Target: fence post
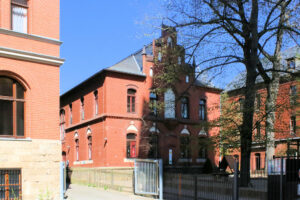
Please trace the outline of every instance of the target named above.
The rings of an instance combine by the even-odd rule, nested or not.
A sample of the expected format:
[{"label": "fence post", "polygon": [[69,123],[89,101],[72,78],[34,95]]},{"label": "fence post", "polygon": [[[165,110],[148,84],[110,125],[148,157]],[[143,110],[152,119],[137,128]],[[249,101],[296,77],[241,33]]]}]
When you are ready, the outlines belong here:
[{"label": "fence post", "polygon": [[281,164],[280,169],[280,200],[283,200],[283,157],[281,157],[281,162],[280,166]]},{"label": "fence post", "polygon": [[162,200],[163,200],[163,163],[162,159],[159,159],[159,199]]},{"label": "fence post", "polygon": [[195,175],[194,178],[194,199],[197,200],[197,175]]},{"label": "fence post", "polygon": [[238,175],[239,163],[240,162],[236,161],[234,163],[234,176],[233,191],[233,200],[238,200],[239,198],[239,192],[238,179]]}]

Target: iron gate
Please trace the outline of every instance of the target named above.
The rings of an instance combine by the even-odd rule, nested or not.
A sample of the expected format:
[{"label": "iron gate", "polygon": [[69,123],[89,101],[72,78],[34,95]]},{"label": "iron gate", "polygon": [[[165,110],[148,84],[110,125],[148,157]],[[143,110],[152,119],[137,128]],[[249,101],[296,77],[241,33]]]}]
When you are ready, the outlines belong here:
[{"label": "iron gate", "polygon": [[137,159],[135,160],[134,175],[134,184],[135,182],[134,188],[135,194],[150,195],[159,195],[162,200],[162,192],[163,188],[162,175],[163,177],[162,170],[163,172],[162,165],[162,160],[142,159]]}]

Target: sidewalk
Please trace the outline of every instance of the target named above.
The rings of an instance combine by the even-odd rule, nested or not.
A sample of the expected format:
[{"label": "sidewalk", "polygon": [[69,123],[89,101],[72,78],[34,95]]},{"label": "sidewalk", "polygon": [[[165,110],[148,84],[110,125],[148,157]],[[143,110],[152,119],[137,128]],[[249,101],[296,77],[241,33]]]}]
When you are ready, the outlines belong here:
[{"label": "sidewalk", "polygon": [[133,194],[118,192],[110,190],[106,190],[99,188],[90,187],[79,185],[72,184],[66,192],[67,200],[154,200],[151,198],[149,198],[138,196],[133,195]]}]

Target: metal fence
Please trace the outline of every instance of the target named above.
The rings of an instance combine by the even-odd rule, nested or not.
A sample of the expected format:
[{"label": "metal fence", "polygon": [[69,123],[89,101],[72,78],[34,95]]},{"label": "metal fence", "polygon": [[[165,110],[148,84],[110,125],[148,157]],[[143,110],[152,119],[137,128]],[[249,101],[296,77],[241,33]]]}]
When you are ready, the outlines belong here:
[{"label": "metal fence", "polygon": [[159,196],[161,200],[163,198],[162,193],[162,164],[162,160],[140,159],[135,159],[134,178],[135,179],[134,184],[135,194],[150,195],[152,195]]},{"label": "metal fence", "polygon": [[298,190],[300,182],[299,176],[300,174],[300,160],[296,158],[277,158],[268,162],[268,173],[264,170],[258,170],[249,172],[250,174],[250,181],[248,187],[239,187],[238,182],[239,184],[240,175],[237,169],[235,174],[227,175],[218,173],[212,174],[192,174],[170,173],[164,173],[164,199],[177,200],[198,200],[202,199],[209,200],[234,200],[238,199],[243,200],[289,200],[300,199],[300,195],[298,195]]}]

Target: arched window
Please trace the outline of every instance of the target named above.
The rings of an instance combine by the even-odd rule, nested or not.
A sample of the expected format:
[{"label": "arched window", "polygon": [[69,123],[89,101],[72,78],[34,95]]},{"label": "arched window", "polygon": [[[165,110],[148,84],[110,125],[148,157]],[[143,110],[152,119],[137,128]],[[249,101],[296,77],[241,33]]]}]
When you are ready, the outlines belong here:
[{"label": "arched window", "polygon": [[149,72],[149,76],[152,77],[153,77],[153,68],[150,68]]},{"label": "arched window", "polygon": [[175,95],[173,91],[171,90],[173,89],[168,89],[164,94],[164,102],[165,110],[164,117],[167,118],[175,118]]},{"label": "arched window", "polygon": [[85,116],[84,109],[84,97],[81,97],[80,102],[81,100],[81,120],[84,120]]},{"label": "arched window", "polygon": [[151,112],[150,114],[154,116],[157,116],[157,95],[154,93],[150,93],[150,106],[149,104]]},{"label": "arched window", "polygon": [[189,117],[189,101],[188,97],[183,97],[181,100],[181,117],[184,119],[188,119]]},{"label": "arched window", "polygon": [[88,159],[91,160],[92,160],[92,136],[88,136]]},{"label": "arched window", "polygon": [[256,166],[256,170],[260,170],[261,169],[261,165],[260,161],[261,163],[261,158],[260,153],[256,153],[255,156]]},{"label": "arched window", "polygon": [[75,151],[76,161],[79,161],[79,139],[75,139]]},{"label": "arched window", "polygon": [[24,137],[24,106],[25,100],[24,98],[25,94],[25,90],[22,85],[13,79],[4,76],[0,76],[0,136]]},{"label": "arched window", "polygon": [[182,135],[180,138],[180,148],[181,158],[190,158],[190,139],[189,135]]},{"label": "arched window", "polygon": [[189,77],[190,76],[186,75],[185,80],[186,83],[189,83]]},{"label": "arched window", "polygon": [[95,113],[94,111],[96,117],[98,114],[98,93],[97,89],[94,93],[94,103],[95,109],[94,107],[95,111]]},{"label": "arched window", "polygon": [[132,133],[128,133],[130,134],[127,134],[126,138],[127,142],[126,140],[126,146],[127,158],[135,158],[136,156],[136,135]]},{"label": "arched window", "polygon": [[201,158],[202,159],[207,157],[207,142],[205,140],[207,139],[203,137],[199,137],[198,140],[198,158]]},{"label": "arched window", "polygon": [[132,89],[128,89],[127,92],[127,112],[132,113],[136,112],[135,111],[135,102],[136,96],[135,98],[136,92],[136,90]]},{"label": "arched window", "polygon": [[206,101],[203,99],[201,99],[199,103],[199,119],[202,120],[206,120]]}]

